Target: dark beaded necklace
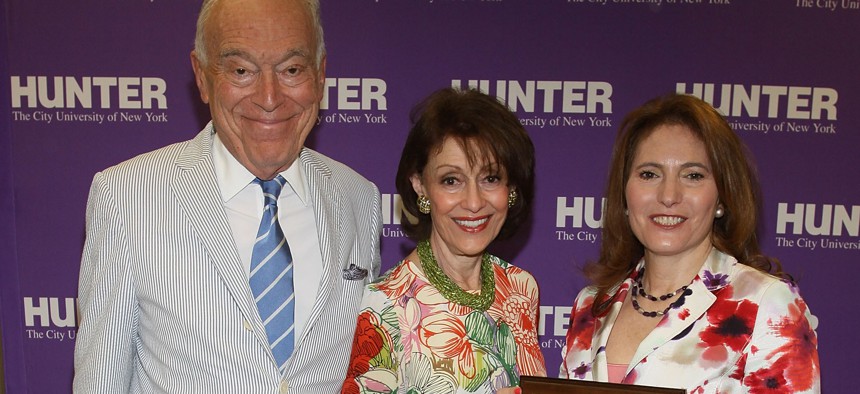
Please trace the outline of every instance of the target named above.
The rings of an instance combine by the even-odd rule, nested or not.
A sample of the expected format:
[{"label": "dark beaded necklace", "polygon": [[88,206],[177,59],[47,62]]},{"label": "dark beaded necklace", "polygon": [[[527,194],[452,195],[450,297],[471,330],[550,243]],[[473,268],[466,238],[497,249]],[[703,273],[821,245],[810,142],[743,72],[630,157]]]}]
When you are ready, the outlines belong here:
[{"label": "dark beaded necklace", "polygon": [[482,255],[480,272],[482,281],[480,294],[473,294],[465,291],[450,279],[440,268],[434,256],[428,239],[418,242],[417,250],[422,268],[429,281],[446,299],[459,305],[466,306],[481,312],[486,311],[492,304],[495,298],[495,279],[491,261],[487,252]]},{"label": "dark beaded necklace", "polygon": [[670,303],[666,308],[661,311],[648,311],[641,307],[637,300],[637,296],[643,297],[653,302],[664,301],[668,300],[683,292],[687,289],[688,285],[683,286],[673,292],[657,297],[649,294],[645,291],[642,283],[642,279],[644,276],[644,266],[643,266],[632,286],[632,296],[631,301],[632,305],[636,311],[644,316],[652,318],[665,315],[672,307],[675,303]]}]

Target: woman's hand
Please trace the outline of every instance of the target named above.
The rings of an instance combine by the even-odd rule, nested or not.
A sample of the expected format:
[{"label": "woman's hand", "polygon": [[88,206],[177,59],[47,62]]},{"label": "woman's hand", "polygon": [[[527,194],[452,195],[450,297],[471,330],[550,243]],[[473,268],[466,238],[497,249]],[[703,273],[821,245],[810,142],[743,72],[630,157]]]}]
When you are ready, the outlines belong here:
[{"label": "woman's hand", "polygon": [[507,388],[502,388],[500,389],[495,393],[500,394],[521,394],[522,392],[520,387],[511,387]]}]

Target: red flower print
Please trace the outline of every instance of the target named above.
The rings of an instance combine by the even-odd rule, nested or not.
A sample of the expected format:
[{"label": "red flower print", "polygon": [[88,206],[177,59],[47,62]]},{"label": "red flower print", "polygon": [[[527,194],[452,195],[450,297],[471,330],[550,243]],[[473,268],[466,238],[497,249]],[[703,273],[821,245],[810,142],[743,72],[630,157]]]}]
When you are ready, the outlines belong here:
[{"label": "red flower print", "polygon": [[592,295],[581,302],[580,307],[572,313],[568,331],[566,336],[566,340],[569,349],[586,350],[591,348],[593,335],[596,328],[596,321],[591,312],[591,307],[594,300]]},{"label": "red flower print", "polygon": [[778,354],[780,361],[786,360],[785,376],[796,390],[806,390],[812,387],[816,376],[815,372],[819,370],[819,360],[817,352],[817,338],[805,316],[807,307],[803,299],[796,299],[794,304],[789,305],[789,315],[782,318],[778,323],[769,322],[776,335],[786,339],[785,343],[767,356],[772,357]]},{"label": "red flower print", "polygon": [[749,394],[771,394],[792,393],[796,392],[788,383],[784,375],[788,363],[785,359],[781,359],[767,368],[763,368],[752,373],[744,379],[743,384],[750,389]]},{"label": "red flower print", "polygon": [[700,333],[700,337],[705,345],[711,347],[725,346],[735,351],[741,351],[748,342],[754,328],[755,318],[758,311],[758,305],[747,300],[734,301],[719,297],[707,313],[707,319],[710,326]]},{"label": "red flower print", "polygon": [[638,379],[639,379],[638,374],[639,374],[637,370],[635,369],[634,369],[630,371],[630,372],[622,381],[622,383],[627,384],[635,384]]},{"label": "red flower print", "polygon": [[385,294],[389,299],[396,300],[406,294],[414,280],[415,276],[410,267],[411,265],[406,259],[401,264],[396,267],[386,276],[384,280],[374,285],[377,289]]},{"label": "red flower print", "polygon": [[517,344],[518,349],[516,361],[521,374],[542,376],[546,374],[543,359],[543,355],[538,342],[537,333],[537,309],[538,302],[537,285],[532,277],[520,268],[513,266],[503,267],[494,264],[494,273],[496,282],[494,303],[487,312],[496,322],[505,321],[511,329]]},{"label": "red flower print", "polygon": [[348,394],[359,393],[359,388],[354,379],[370,370],[370,361],[379,354],[383,346],[384,341],[379,326],[379,322],[374,312],[366,310],[358,315],[356,330],[354,337],[352,351],[345,381],[342,390],[342,394],[350,393]]},{"label": "red flower print", "polygon": [[729,377],[736,380],[741,381],[743,380],[745,368],[746,368],[746,364],[748,353],[743,353],[735,365],[736,369]]},{"label": "red flower print", "polygon": [[447,312],[441,312],[432,314],[423,318],[419,330],[420,341],[431,350],[434,356],[444,359],[451,359],[458,360],[459,371],[465,376],[470,379],[474,378],[476,371],[476,358],[471,344],[468,339],[465,327],[462,321],[454,315]]}]

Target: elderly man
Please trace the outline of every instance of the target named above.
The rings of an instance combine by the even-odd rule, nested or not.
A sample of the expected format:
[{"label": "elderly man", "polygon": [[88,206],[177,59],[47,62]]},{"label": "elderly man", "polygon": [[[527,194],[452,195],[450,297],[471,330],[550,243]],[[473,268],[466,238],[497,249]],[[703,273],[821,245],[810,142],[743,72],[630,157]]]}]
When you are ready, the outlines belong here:
[{"label": "elderly man", "polygon": [[209,105],[212,120],[194,139],[150,152],[95,174],[87,207],[87,236],[82,259],[79,295],[81,322],[75,353],[75,393],[95,393],[334,393],[343,381],[362,292],[366,284],[378,274],[381,221],[377,187],[342,164],[302,146],[315,123],[324,89],[325,56],[318,0],[206,0],[201,9],[191,61],[202,100]]}]

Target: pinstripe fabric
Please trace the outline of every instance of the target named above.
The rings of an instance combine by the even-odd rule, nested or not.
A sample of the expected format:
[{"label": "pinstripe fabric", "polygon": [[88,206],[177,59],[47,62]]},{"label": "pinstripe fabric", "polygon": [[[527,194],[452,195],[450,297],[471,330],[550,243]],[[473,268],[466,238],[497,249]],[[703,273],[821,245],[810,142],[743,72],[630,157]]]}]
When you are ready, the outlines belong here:
[{"label": "pinstripe fabric", "polygon": [[[226,219],[212,167],[210,151],[213,132],[210,124],[195,139],[147,153],[94,175],[87,208],[87,236],[82,257],[79,288],[80,327],[76,343],[74,393],[277,393],[284,381],[292,393],[336,393],[343,380],[363,287],[378,274],[381,222],[378,190],[374,185],[341,164],[304,148],[298,161],[306,175],[316,219],[324,267],[319,293],[307,325],[283,374],[279,372],[268,348],[265,330],[261,322]],[[342,279],[342,270],[352,264],[365,268],[372,274],[363,280],[351,281]]]}]

